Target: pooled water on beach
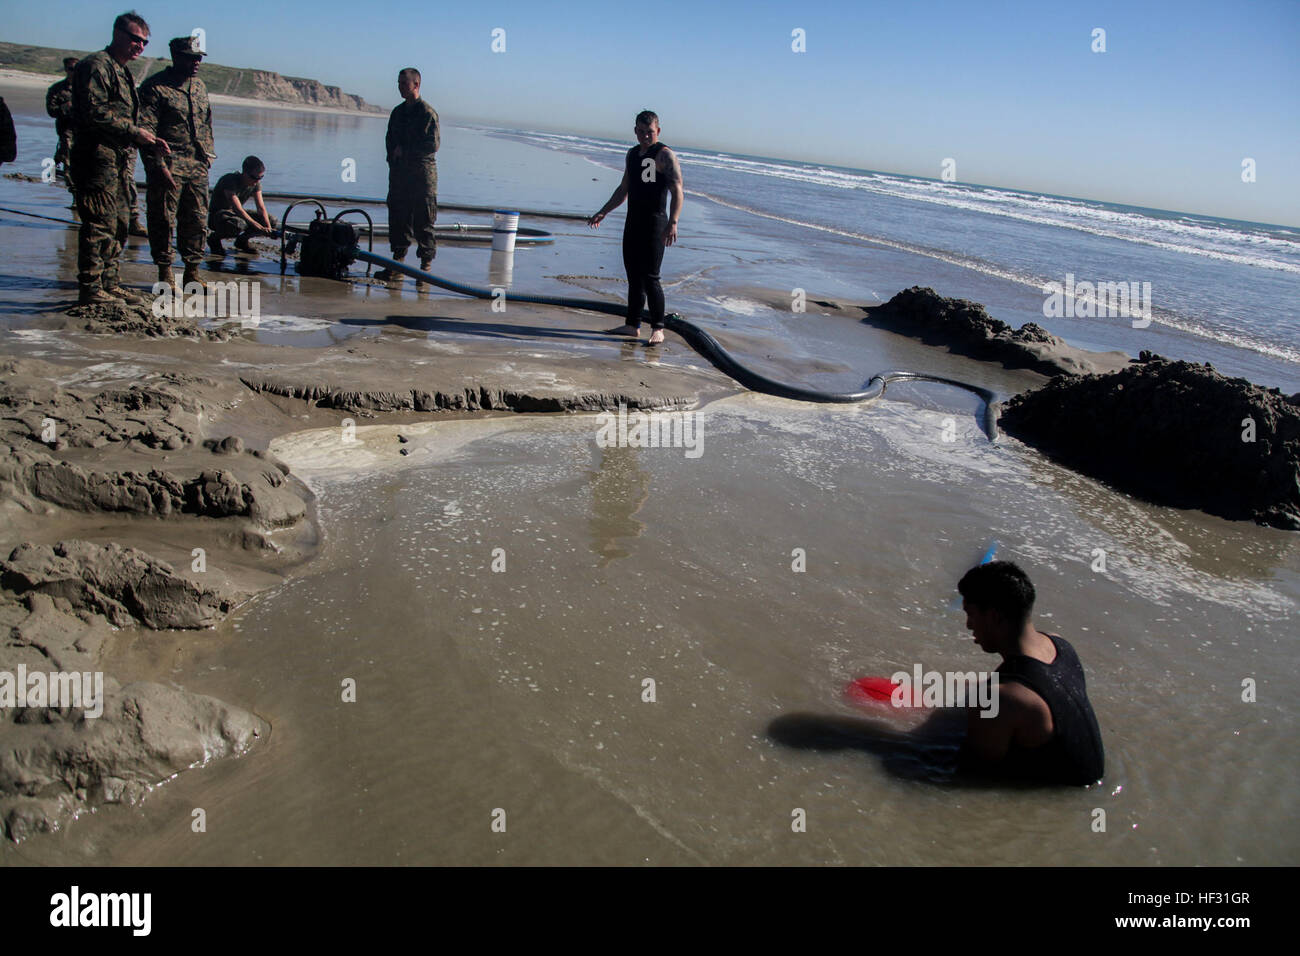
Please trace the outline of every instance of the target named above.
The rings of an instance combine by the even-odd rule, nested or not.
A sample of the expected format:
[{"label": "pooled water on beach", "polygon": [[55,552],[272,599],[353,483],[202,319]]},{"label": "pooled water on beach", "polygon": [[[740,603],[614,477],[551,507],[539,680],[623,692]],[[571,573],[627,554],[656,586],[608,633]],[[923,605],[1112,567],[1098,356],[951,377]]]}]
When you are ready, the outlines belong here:
[{"label": "pooled water on beach", "polygon": [[[252,754],[167,783],[140,809],[107,808],[34,852],[118,863],[330,863],[1095,864],[1284,864],[1300,851],[1294,820],[1297,653],[1293,630],[1300,566],[1287,533],[1134,503],[1005,439],[995,446],[964,416],[951,443],[942,438],[947,419],[968,413],[936,391],[933,398],[828,411],[752,395],[719,401],[694,413],[695,447],[601,447],[596,415],[363,426],[346,445],[335,427],[282,436],[272,447],[320,496],[325,552],[301,577],[254,600],[208,637],[141,635],[112,664],[123,676],[161,678],[182,666],[189,689],[242,703],[272,723],[271,740]],[[962,789],[943,776],[944,745],[891,747],[871,742],[896,716],[854,709],[841,695],[851,677],[913,669],[992,670],[953,607],[954,583],[995,539],[1002,556],[1035,568],[1041,628],[1066,636],[1081,655],[1106,746],[1106,777],[1091,789]],[[814,749],[775,731],[794,723],[823,744]],[[208,833],[190,833],[192,807],[208,808]],[[1258,703],[1242,703],[1242,679],[1258,682]],[[1105,573],[1094,572],[1096,548],[1106,551]],[[355,702],[343,702],[345,680],[355,680]]]}]

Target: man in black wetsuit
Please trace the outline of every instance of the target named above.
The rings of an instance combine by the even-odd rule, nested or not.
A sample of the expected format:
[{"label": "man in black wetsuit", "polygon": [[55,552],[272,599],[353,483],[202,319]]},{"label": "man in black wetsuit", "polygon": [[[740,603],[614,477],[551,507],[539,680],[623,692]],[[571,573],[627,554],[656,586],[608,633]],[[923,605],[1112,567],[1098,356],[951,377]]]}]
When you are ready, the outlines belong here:
[{"label": "man in black wetsuit", "polygon": [[1104,771],[1104,752],[1097,720],[1087,697],[1083,668],[1071,645],[1061,637],[1038,632],[1030,619],[1036,591],[1024,572],[1012,562],[994,561],[971,569],[958,584],[969,628],[981,650],[1002,655],[1003,662],[998,668],[998,707],[995,718],[982,717],[976,708],[968,712],[967,735],[961,751],[961,769],[975,773],[1081,786],[1099,781]]},{"label": "man in black wetsuit", "polygon": [[[625,170],[621,183],[601,210],[588,219],[588,225],[594,228],[627,197],[629,203],[623,238],[623,257],[629,285],[627,323],[609,332],[639,339],[642,307],[648,301],[652,331],[648,344],[657,345],[664,341],[664,298],[659,275],[665,247],[676,242],[678,222],[684,199],[681,171],[675,153],[658,140],[660,129],[657,114],[647,110],[637,114],[634,130],[639,145],[630,149],[625,158]],[[671,194],[671,209],[665,214],[665,200]]]}]

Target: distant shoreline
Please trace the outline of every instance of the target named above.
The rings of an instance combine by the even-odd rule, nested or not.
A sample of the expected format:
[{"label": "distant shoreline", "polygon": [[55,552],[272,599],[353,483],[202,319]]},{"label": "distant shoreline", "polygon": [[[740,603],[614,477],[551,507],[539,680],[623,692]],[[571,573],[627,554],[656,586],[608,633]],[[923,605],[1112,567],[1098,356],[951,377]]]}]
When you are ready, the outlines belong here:
[{"label": "distant shoreline", "polygon": [[[383,117],[387,115],[387,110],[380,112],[371,112],[335,107],[320,106],[209,93],[209,99],[212,103],[220,105],[233,105],[256,106],[272,109],[356,116]],[[37,73],[11,69],[0,69],[0,83],[29,88],[45,88],[63,78],[59,75]]]}]

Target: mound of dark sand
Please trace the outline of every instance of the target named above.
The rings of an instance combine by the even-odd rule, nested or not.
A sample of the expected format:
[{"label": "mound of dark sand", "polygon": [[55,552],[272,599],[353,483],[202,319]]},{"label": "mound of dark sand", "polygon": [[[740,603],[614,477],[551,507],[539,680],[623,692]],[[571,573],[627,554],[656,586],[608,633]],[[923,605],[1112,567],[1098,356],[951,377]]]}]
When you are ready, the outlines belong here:
[{"label": "mound of dark sand", "polygon": [[287,480],[288,468],[264,454],[244,451],[242,440],[235,437],[204,441],[201,430],[202,404],[170,385],[137,385],[82,396],[45,381],[33,382],[20,377],[0,387],[0,495],[14,498],[27,507],[33,498],[78,511],[102,511],[157,516],[188,514],[209,517],[244,517],[263,530],[292,526],[305,516],[307,493]]},{"label": "mound of dark sand", "polygon": [[155,315],[151,305],[113,304],[78,305],[67,310],[67,315],[75,320],[71,327],[90,332],[104,334],[134,335],[153,338],[164,337],[186,337],[217,341],[227,341],[238,327],[238,323],[228,323],[217,329],[205,329],[198,326],[192,318],[167,314]]},{"label": "mound of dark sand", "polygon": [[[242,754],[271,730],[267,723],[249,712],[206,696],[150,682],[136,682],[124,687],[110,675],[102,674],[100,682],[90,678],[100,649],[111,633],[108,623],[88,612],[73,614],[66,600],[31,591],[22,601],[0,600],[0,628],[8,635],[0,644],[0,682],[17,678],[20,664],[27,674],[57,672],[82,674],[85,688],[80,706],[28,701],[0,701],[0,835],[17,842],[35,833],[56,830],[80,814],[101,804],[138,802],[149,790],[180,772],[222,757]],[[97,685],[102,695],[91,701]]]},{"label": "mound of dark sand", "polygon": [[[268,724],[248,711],[178,688],[143,681],[123,687],[113,676],[95,668],[105,646],[112,639],[112,625],[141,622],[154,627],[196,627],[213,623],[235,599],[184,581],[168,566],[137,550],[71,540],[50,548],[18,547],[0,567],[0,726],[0,835],[17,842],[35,833],[56,830],[84,811],[105,803],[134,803],[172,775],[217,758],[241,754],[270,733]],[[79,675],[80,699],[38,697],[32,688],[32,674]],[[18,692],[18,678],[27,678],[22,697]]]},{"label": "mound of dark sand", "polygon": [[[248,711],[178,688],[143,682],[126,686],[95,668],[115,627],[202,628],[215,625],[259,583],[235,584],[228,568],[185,573],[137,548],[72,539],[50,545],[44,536],[61,521],[86,521],[58,513],[55,504],[73,513],[104,513],[91,521],[96,534],[139,531],[138,515],[173,518],[183,514],[226,519],[196,530],[196,540],[221,548],[226,541],[271,557],[280,551],[269,539],[271,529],[299,525],[311,493],[289,476],[287,467],[262,451],[247,450],[239,436],[203,434],[215,411],[198,397],[216,383],[182,374],[155,375],[149,382],[90,393],[65,389],[54,382],[61,369],[33,360],[0,360],[0,508],[15,521],[4,529],[8,558],[0,562],[0,834],[15,841],[64,826],[78,814],[103,803],[134,802],[172,775],[215,758],[244,752],[270,728]],[[70,679],[73,671],[103,689],[95,704],[15,694],[22,673]],[[23,542],[21,537],[35,532],[43,539]]]},{"label": "mound of dark sand", "polygon": [[99,614],[120,628],[141,623],[153,629],[210,627],[224,618],[243,595],[222,587],[216,575],[212,586],[201,586],[177,574],[171,566],[141,551],[112,543],[101,545],[75,540],[49,545],[20,544],[0,565],[0,585],[17,595],[35,592],[64,599],[73,611],[86,610]]},{"label": "mound of dark sand", "polygon": [[983,305],[969,300],[942,297],[929,287],[913,287],[898,293],[883,305],[861,308],[868,314],[864,321],[919,339],[927,344],[946,346],[954,353],[982,360],[1001,362],[1006,368],[1026,368],[1049,376],[1087,374],[1119,367],[1129,360],[1123,353],[1093,353],[1070,346],[1035,323],[1027,323],[1017,330],[988,314]]},{"label": "mound of dark sand", "polygon": [[35,498],[78,511],[105,511],[165,517],[179,513],[215,518],[242,517],[267,530],[294,525],[306,515],[306,500],[287,485],[280,469],[267,466],[243,477],[228,469],[206,469],[191,475],[178,475],[169,470],[153,469],[146,471],[89,470],[76,464],[44,458],[20,449],[11,451],[0,463],[0,492],[16,498]]},{"label": "mound of dark sand", "polygon": [[1055,379],[1041,388],[1013,397],[1005,406],[1000,423],[1005,430],[1071,468],[1100,479],[1121,490],[1157,504],[1201,510],[1230,519],[1248,519],[1277,528],[1300,530],[1300,393],[1288,397],[1240,378],[1228,379],[1209,366],[1169,360],[1144,352],[1136,364],[1113,374]]},{"label": "mound of dark sand", "polygon": [[[47,444],[59,451],[67,447],[100,448],[113,443],[137,441],[149,447],[174,450],[197,441],[201,404],[172,389],[138,385],[125,389],[107,389],[91,396],[81,396],[44,381],[35,382],[18,378],[0,386],[0,440],[12,441],[17,438]],[[53,432],[52,441],[45,440],[49,431]],[[18,363],[10,363],[16,372]]]}]

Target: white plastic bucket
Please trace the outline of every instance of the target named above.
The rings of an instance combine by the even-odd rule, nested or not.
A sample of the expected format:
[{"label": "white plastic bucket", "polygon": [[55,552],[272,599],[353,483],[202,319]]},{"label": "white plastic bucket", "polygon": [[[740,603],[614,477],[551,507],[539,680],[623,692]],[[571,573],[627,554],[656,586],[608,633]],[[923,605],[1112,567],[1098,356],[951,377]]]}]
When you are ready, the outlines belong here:
[{"label": "white plastic bucket", "polygon": [[513,252],[517,234],[519,215],[518,211],[494,211],[492,242],[492,249],[496,251]]},{"label": "white plastic bucket", "polygon": [[508,289],[512,286],[513,272],[513,251],[493,250],[490,254],[488,281],[493,288],[499,287]]}]

